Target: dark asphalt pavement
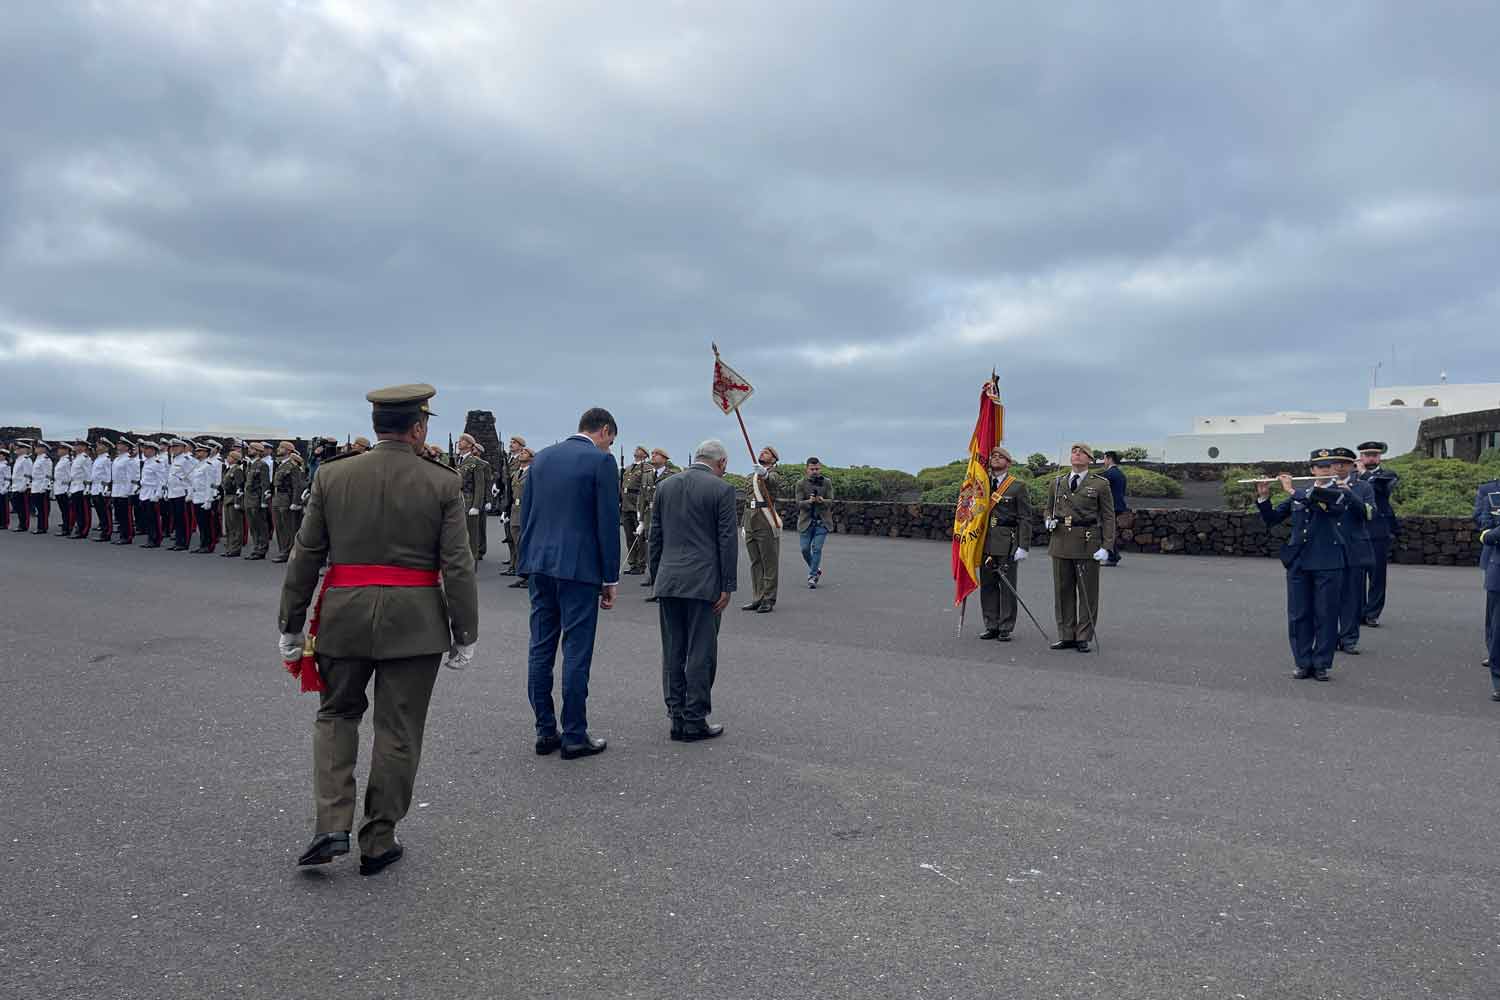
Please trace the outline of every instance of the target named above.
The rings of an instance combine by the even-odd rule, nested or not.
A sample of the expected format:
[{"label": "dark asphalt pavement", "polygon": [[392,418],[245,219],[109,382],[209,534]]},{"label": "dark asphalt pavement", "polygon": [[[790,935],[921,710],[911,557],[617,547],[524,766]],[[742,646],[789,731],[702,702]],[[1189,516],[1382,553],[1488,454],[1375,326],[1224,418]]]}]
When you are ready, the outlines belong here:
[{"label": "dark asphalt pavement", "polygon": [[[1340,659],[1331,685],[1289,679],[1281,568],[1275,561],[1132,555],[1104,574],[1099,654],[1050,653],[1024,616],[1011,645],[980,641],[977,599],[964,637],[955,638],[946,544],[831,536],[825,587],[805,590],[793,535],[783,544],[783,595],[773,616],[726,612],[715,701],[726,737],[695,746],[670,743],[661,703],[655,611],[628,577],[620,607],[604,615],[593,675],[590,724],[611,749],[582,762],[535,757],[525,689],[526,601],[482,562],[482,637],[476,669],[439,678],[413,812],[400,829],[408,857],[376,878],[360,878],[353,859],[306,872],[292,866],[312,831],[310,737],[315,698],[298,695],[274,652],[280,566],[10,534],[0,537],[0,605],[5,623],[0,778],[5,810],[0,995],[26,998],[381,997],[871,997],[1330,998],[1493,997],[1500,993],[1496,721],[1480,659],[1482,594],[1476,570],[1393,566],[1386,627],[1366,635],[1362,657]],[[1024,595],[1050,629],[1050,568],[1042,552],[1020,568]]]}]

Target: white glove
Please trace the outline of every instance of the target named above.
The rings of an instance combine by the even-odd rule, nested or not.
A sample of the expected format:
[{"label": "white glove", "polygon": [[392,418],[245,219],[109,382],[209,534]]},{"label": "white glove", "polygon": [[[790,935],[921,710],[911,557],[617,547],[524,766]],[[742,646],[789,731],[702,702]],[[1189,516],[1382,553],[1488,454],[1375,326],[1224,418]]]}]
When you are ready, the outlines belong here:
[{"label": "white glove", "polygon": [[1093,559],[1098,562],[1103,563],[1109,559],[1109,553],[1105,548],[1101,548],[1093,554]]},{"label": "white glove", "polygon": [[493,504],[489,503],[485,503],[484,509],[487,513],[493,511]]},{"label": "white glove", "polygon": [[1049,532],[1055,529],[1058,523],[1057,519],[1053,518],[1047,518],[1044,522],[1046,528]]},{"label": "white glove", "polygon": [[640,536],[644,534],[645,528],[645,522],[643,521],[638,523],[637,529],[635,531],[635,535]]},{"label": "white glove", "polygon": [[211,510],[211,502],[205,502],[198,505],[201,509],[206,510]]},{"label": "white glove", "polygon": [[477,643],[464,645],[455,643],[451,647],[443,664],[448,669],[461,670],[470,665],[473,661]]},{"label": "white glove", "polygon": [[468,511],[468,516],[478,516],[480,512],[477,507],[471,507]]},{"label": "white glove", "polygon": [[289,509],[293,511],[298,511],[302,509],[301,505],[296,504],[292,504]]},{"label": "white glove", "polygon": [[1023,548],[1016,548],[1012,561],[1016,562],[1024,561],[1027,558],[1028,554],[1027,550]]},{"label": "white glove", "polygon": [[279,654],[283,662],[291,662],[300,660],[304,645],[303,636],[299,633],[284,633],[279,636],[278,645]]},{"label": "white glove", "polygon": [[500,519],[502,526],[508,524],[510,520],[508,514],[502,513]]}]

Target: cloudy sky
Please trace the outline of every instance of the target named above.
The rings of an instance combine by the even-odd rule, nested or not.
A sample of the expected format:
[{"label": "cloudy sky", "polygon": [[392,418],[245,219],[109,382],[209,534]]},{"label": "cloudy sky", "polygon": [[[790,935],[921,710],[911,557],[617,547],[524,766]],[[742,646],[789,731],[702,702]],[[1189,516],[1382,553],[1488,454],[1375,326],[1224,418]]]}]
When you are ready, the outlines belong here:
[{"label": "cloudy sky", "polygon": [[368,427],[364,391],[390,382],[432,381],[442,438],[474,407],[496,410],[502,429],[545,443],[567,434],[587,404],[611,407],[628,443],[664,444],[678,456],[700,437],[735,433],[708,401],[712,339],[758,389],[745,411],[752,433],[790,455],[914,468],[956,456],[973,422],[977,382],[998,365],[1013,449],[1053,451],[1070,439],[1156,442],[1198,414],[1360,406],[1377,360],[1382,382],[1500,378],[1500,142],[1492,125],[1500,97],[1500,8],[1485,3],[1244,2],[948,3],[495,0],[11,0],[0,36],[0,419],[64,435],[88,426],[229,425],[345,435]]}]

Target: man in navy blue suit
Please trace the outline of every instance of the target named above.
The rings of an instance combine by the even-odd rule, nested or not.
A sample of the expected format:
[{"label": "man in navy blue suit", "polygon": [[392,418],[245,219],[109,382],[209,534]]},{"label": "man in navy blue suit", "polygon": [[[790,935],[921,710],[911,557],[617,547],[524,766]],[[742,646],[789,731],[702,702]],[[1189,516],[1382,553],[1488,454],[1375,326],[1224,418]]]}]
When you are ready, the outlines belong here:
[{"label": "man in navy blue suit", "polygon": [[[531,600],[528,693],[536,718],[536,754],[545,755],[560,749],[564,760],[598,754],[606,748],[606,740],[589,735],[585,707],[599,609],[613,607],[620,575],[620,499],[617,469],[609,453],[619,430],[610,412],[596,407],[582,414],[577,434],[538,453],[531,465],[520,511],[518,576],[527,578]],[[561,735],[552,697],[554,664],[560,639],[563,653]]]},{"label": "man in navy blue suit", "polygon": [[[1117,451],[1110,450],[1104,453],[1105,468],[1102,474],[1110,485],[1117,522],[1120,514],[1128,512],[1129,508],[1126,499],[1127,482],[1125,473],[1119,468],[1120,456]],[[1115,536],[1115,548],[1109,550],[1109,557],[1104,566],[1117,566],[1121,559],[1117,546],[1119,536],[1118,531]]]},{"label": "man in navy blue suit", "polygon": [[[1485,635],[1487,655],[1483,665],[1490,668],[1500,691],[1500,661],[1489,655],[1495,626],[1500,623],[1500,577],[1495,578],[1496,587],[1491,589],[1491,568],[1493,564],[1500,573],[1500,551],[1494,544],[1482,544],[1480,554],[1480,567],[1484,574],[1486,594]],[[1485,532],[1500,527],[1500,479],[1482,484],[1478,487],[1472,519],[1481,532],[1481,542],[1485,541]]]}]

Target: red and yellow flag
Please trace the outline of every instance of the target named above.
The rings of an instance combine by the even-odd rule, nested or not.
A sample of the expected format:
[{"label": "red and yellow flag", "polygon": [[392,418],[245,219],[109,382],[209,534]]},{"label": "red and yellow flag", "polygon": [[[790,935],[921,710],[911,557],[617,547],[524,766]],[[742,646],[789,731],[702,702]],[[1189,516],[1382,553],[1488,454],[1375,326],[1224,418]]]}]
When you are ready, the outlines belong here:
[{"label": "red and yellow flag", "polygon": [[955,606],[962,604],[966,597],[979,587],[979,577],[992,503],[989,481],[988,460],[991,449],[1003,439],[1004,408],[999,399],[998,382],[993,378],[981,391],[977,422],[969,444],[967,474],[958,496],[952,535],[952,568],[955,585]]}]

